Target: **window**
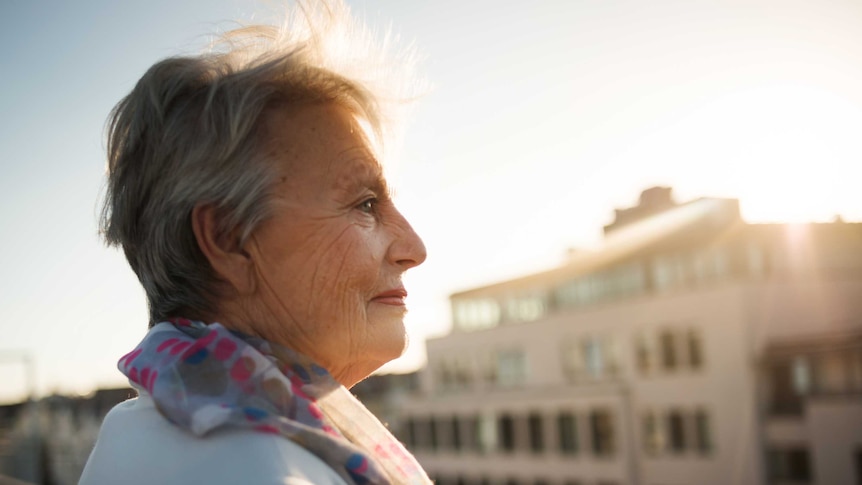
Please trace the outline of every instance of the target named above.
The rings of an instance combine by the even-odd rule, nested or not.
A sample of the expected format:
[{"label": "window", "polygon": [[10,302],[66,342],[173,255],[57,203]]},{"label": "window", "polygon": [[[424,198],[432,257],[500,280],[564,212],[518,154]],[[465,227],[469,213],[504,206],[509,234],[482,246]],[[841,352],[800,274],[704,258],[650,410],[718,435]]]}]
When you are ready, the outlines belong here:
[{"label": "window", "polygon": [[557,423],[559,442],[559,451],[565,454],[575,454],[578,450],[578,433],[576,417],[572,412],[561,412],[557,418]]},{"label": "window", "polygon": [[440,363],[437,367],[437,380],[439,385],[439,389],[444,390],[450,389],[453,387],[454,377],[449,365],[448,362],[445,361]]},{"label": "window", "polygon": [[576,290],[576,286],[574,282],[568,282],[556,288],[554,293],[556,301],[558,302],[561,307],[570,307],[577,306]]},{"label": "window", "polygon": [[437,450],[439,445],[438,437],[439,433],[437,420],[433,417],[434,416],[430,417],[428,422],[429,436],[429,445],[432,450]]},{"label": "window", "polygon": [[528,425],[530,444],[530,448],[532,452],[537,453],[544,451],[544,440],[543,425],[544,421],[542,415],[536,412],[529,414],[528,421]]},{"label": "window", "polygon": [[683,284],[686,278],[686,268],[683,259],[679,256],[663,256],[655,259],[652,263],[652,274],[654,287],[659,290],[663,290]]},{"label": "window", "polygon": [[581,347],[578,342],[569,341],[562,344],[561,349],[561,362],[564,373],[569,379],[577,379],[584,371],[584,359],[581,351]]},{"label": "window", "polygon": [[628,295],[640,293],[646,285],[646,273],[643,267],[640,263],[633,263],[618,269],[615,274],[615,280],[617,287],[615,291],[623,295]]},{"label": "window", "polygon": [[862,485],[862,448],[857,448],[854,454],[855,467],[856,471],[856,479],[857,485]]},{"label": "window", "polygon": [[791,358],[778,356],[769,360],[767,371],[769,386],[769,411],[774,414],[802,414],[806,397],[810,395],[835,395],[857,393],[862,389],[862,353],[857,349],[834,349],[827,351],[810,352],[806,354],[799,354]]},{"label": "window", "polygon": [[546,310],[545,302],[540,297],[523,297],[509,300],[506,305],[508,320],[515,322],[536,320],[544,315]]},{"label": "window", "polygon": [[673,410],[668,415],[668,423],[669,445],[670,450],[677,453],[683,452],[686,446],[685,437],[685,428],[683,414],[677,410]]},{"label": "window", "polygon": [[728,254],[722,250],[717,248],[695,255],[693,268],[696,276],[699,281],[714,279],[723,277],[728,273],[729,265],[729,261]]},{"label": "window", "polygon": [[643,416],[643,431],[642,435],[644,451],[648,454],[654,456],[658,455],[668,450],[674,453],[681,453],[687,450],[692,450],[704,454],[711,452],[713,447],[711,425],[708,413],[703,409],[698,409],[692,412],[685,412],[681,410],[670,410],[663,420],[661,413],[654,411],[646,411]]},{"label": "window", "polygon": [[644,448],[647,453],[652,455],[656,455],[664,451],[665,445],[665,436],[661,421],[655,411],[650,411],[644,414],[643,427],[643,432]]},{"label": "window", "polygon": [[440,390],[455,390],[468,388],[473,379],[470,363],[462,358],[446,359],[437,365],[437,378]]},{"label": "window", "polygon": [[523,351],[517,350],[508,350],[506,351],[501,351],[497,353],[497,382],[503,386],[512,386],[521,384],[526,381],[527,375],[527,368],[526,357]]},{"label": "window", "polygon": [[577,299],[580,304],[584,305],[592,303],[598,298],[598,286],[594,282],[594,277],[586,276],[585,277],[578,279],[576,283],[576,289]]},{"label": "window", "polygon": [[635,337],[635,360],[639,371],[645,374],[655,370],[673,371],[684,368],[688,370],[697,370],[702,368],[704,364],[704,348],[701,330],[697,328],[668,328],[656,334],[651,334],[645,331],[637,333]]},{"label": "window", "polygon": [[618,341],[610,336],[606,336],[602,339],[603,365],[603,371],[606,376],[615,376],[619,370],[619,356]]},{"label": "window", "polygon": [[608,336],[588,336],[577,342],[570,342],[564,343],[561,349],[561,356],[564,373],[571,379],[588,378],[597,379],[615,375],[618,370],[618,354],[615,341]]},{"label": "window", "polygon": [[452,448],[452,443],[453,437],[451,433],[452,428],[451,425],[451,418],[439,416],[434,420],[433,425],[435,429],[434,435],[436,438],[437,448],[443,450],[447,450]]},{"label": "window", "polygon": [[635,347],[637,367],[641,373],[648,373],[654,371],[656,368],[656,352],[654,339],[648,334],[644,332],[641,332],[636,335]]},{"label": "window", "polygon": [[463,435],[463,440],[462,447],[469,450],[480,451],[481,447],[480,426],[479,427],[480,418],[474,414],[473,416],[469,416],[462,419]]},{"label": "window", "polygon": [[693,369],[700,369],[703,364],[703,360],[702,339],[699,331],[695,330],[689,330],[687,334],[688,365]]},{"label": "window", "polygon": [[478,355],[478,364],[480,375],[484,382],[489,383],[496,383],[498,378],[497,369],[497,356],[492,352],[486,352]]},{"label": "window", "polygon": [[782,360],[770,364],[768,372],[769,388],[769,412],[774,415],[796,415],[801,414],[803,406],[803,401],[797,389],[799,385],[796,381],[795,375],[794,366],[789,360]]},{"label": "window", "polygon": [[759,276],[765,274],[765,259],[763,250],[758,245],[750,245],[747,252],[749,273],[754,276]]},{"label": "window", "polygon": [[[427,421],[422,418],[417,418],[415,417],[411,419],[413,429],[412,433],[413,437],[414,445],[417,449],[423,449],[428,447],[427,436]],[[411,425],[408,421],[408,426]]]},{"label": "window", "polygon": [[597,302],[624,297],[640,293],[647,287],[647,275],[644,265],[639,262],[635,262],[597,273],[589,274],[563,284],[557,287],[553,295],[560,304],[567,307],[585,306]]},{"label": "window", "polygon": [[499,417],[498,422],[500,445],[501,450],[509,452],[513,451],[515,447],[515,429],[513,417],[507,414],[504,414]]},{"label": "window", "polygon": [[455,361],[455,377],[456,381],[461,388],[467,388],[473,382],[474,378],[473,368],[468,360],[464,359],[459,359]]},{"label": "window", "polygon": [[585,366],[588,374],[592,377],[601,377],[604,366],[602,343],[596,338],[587,338],[583,344],[583,353],[585,361]]},{"label": "window", "polygon": [[453,302],[454,321],[457,327],[465,331],[471,331],[494,327],[499,324],[501,314],[499,305],[494,299],[478,299]]},{"label": "window", "polygon": [[460,424],[458,416],[453,416],[451,419],[451,442],[453,450],[461,450],[462,446]]},{"label": "window", "polygon": [[705,410],[699,410],[694,413],[695,446],[698,452],[703,453],[709,453],[712,449],[712,438],[709,417]]},{"label": "window", "polygon": [[811,480],[811,475],[810,459],[808,450],[803,448],[791,448],[787,449],[774,449],[769,451],[768,456],[768,467],[769,477],[772,482],[791,481],[807,482]]},{"label": "window", "polygon": [[660,340],[662,367],[666,370],[674,370],[677,365],[677,355],[675,345],[675,340],[673,332],[669,331],[665,331],[660,334],[659,342]]},{"label": "window", "polygon": [[803,395],[809,393],[811,390],[811,368],[809,361],[806,357],[796,357],[792,363],[792,371],[793,389],[796,394]]},{"label": "window", "polygon": [[615,450],[614,430],[612,416],[610,410],[595,410],[590,413],[590,423],[592,442],[592,448],[595,455],[600,456],[605,456],[612,455]]},{"label": "window", "polygon": [[416,447],[417,442],[416,437],[416,420],[412,417],[407,419],[405,427],[405,433],[404,440],[408,448],[412,449]]},{"label": "window", "polygon": [[846,393],[850,391],[852,376],[850,361],[848,353],[839,351],[831,351],[818,354],[810,367],[813,372],[813,379],[809,379],[808,383],[810,390],[822,394],[837,394]]}]

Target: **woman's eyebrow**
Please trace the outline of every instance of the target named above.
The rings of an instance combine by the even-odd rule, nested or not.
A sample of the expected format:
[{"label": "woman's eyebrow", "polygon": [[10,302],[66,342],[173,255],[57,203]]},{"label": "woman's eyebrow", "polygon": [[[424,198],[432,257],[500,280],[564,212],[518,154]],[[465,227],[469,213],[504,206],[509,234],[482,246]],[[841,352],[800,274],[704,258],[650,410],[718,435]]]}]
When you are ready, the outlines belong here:
[{"label": "woman's eyebrow", "polygon": [[335,180],[334,188],[340,192],[350,193],[365,189],[370,189],[379,197],[390,197],[391,193],[388,183],[383,173],[382,167],[378,160],[370,153],[356,153],[344,160],[343,165]]}]

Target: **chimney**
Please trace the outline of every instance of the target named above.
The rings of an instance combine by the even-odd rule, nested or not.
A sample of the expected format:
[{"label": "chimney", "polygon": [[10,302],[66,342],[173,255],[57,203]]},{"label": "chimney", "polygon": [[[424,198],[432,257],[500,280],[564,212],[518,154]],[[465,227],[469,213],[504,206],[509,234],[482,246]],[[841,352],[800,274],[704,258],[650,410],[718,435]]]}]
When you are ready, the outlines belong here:
[{"label": "chimney", "polygon": [[647,189],[642,192],[640,196],[638,205],[633,207],[620,209],[615,209],[615,220],[611,224],[604,226],[604,235],[607,236],[614,231],[628,225],[642,220],[673,208],[678,205],[673,199],[671,187],[656,186]]}]

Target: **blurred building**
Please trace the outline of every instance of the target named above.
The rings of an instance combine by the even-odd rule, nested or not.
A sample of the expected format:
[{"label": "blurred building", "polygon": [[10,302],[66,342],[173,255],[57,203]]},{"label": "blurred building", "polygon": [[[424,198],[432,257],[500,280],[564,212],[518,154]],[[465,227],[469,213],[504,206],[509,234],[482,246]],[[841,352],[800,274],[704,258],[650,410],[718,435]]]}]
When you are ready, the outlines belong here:
[{"label": "blurred building", "polygon": [[646,189],[636,207],[616,211],[616,222],[605,227],[605,240],[599,251],[575,253],[559,268],[451,295],[454,328],[449,335],[427,341],[428,365],[420,379],[420,391],[404,404],[402,438],[440,484],[659,485],[796,484],[841,485],[862,484],[862,224],[841,222],[797,225],[747,223],[741,219],[738,200],[707,198],[676,204],[669,188]]},{"label": "blurred building", "polygon": [[130,388],[98,390],[87,396],[65,396],[55,395],[22,403],[0,406],[0,485],[72,485],[77,483],[87,459],[95,443],[102,420],[109,410],[118,403],[135,396],[136,392]]},{"label": "blurred building", "polygon": [[405,401],[418,390],[418,372],[401,374],[383,374],[373,375],[360,382],[349,390],[393,433],[397,435],[403,434],[403,430],[398,426],[404,423],[400,419]]}]

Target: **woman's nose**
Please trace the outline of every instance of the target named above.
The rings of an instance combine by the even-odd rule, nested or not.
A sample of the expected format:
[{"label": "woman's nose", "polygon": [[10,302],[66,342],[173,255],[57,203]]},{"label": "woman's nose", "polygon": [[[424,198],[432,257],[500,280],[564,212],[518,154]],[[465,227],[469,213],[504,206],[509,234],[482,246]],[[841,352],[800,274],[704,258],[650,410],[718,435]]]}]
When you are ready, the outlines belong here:
[{"label": "woman's nose", "polygon": [[395,238],[389,249],[389,259],[405,271],[421,264],[425,261],[427,254],[425,246],[422,240],[409,223],[400,212],[397,212],[396,233]]}]

